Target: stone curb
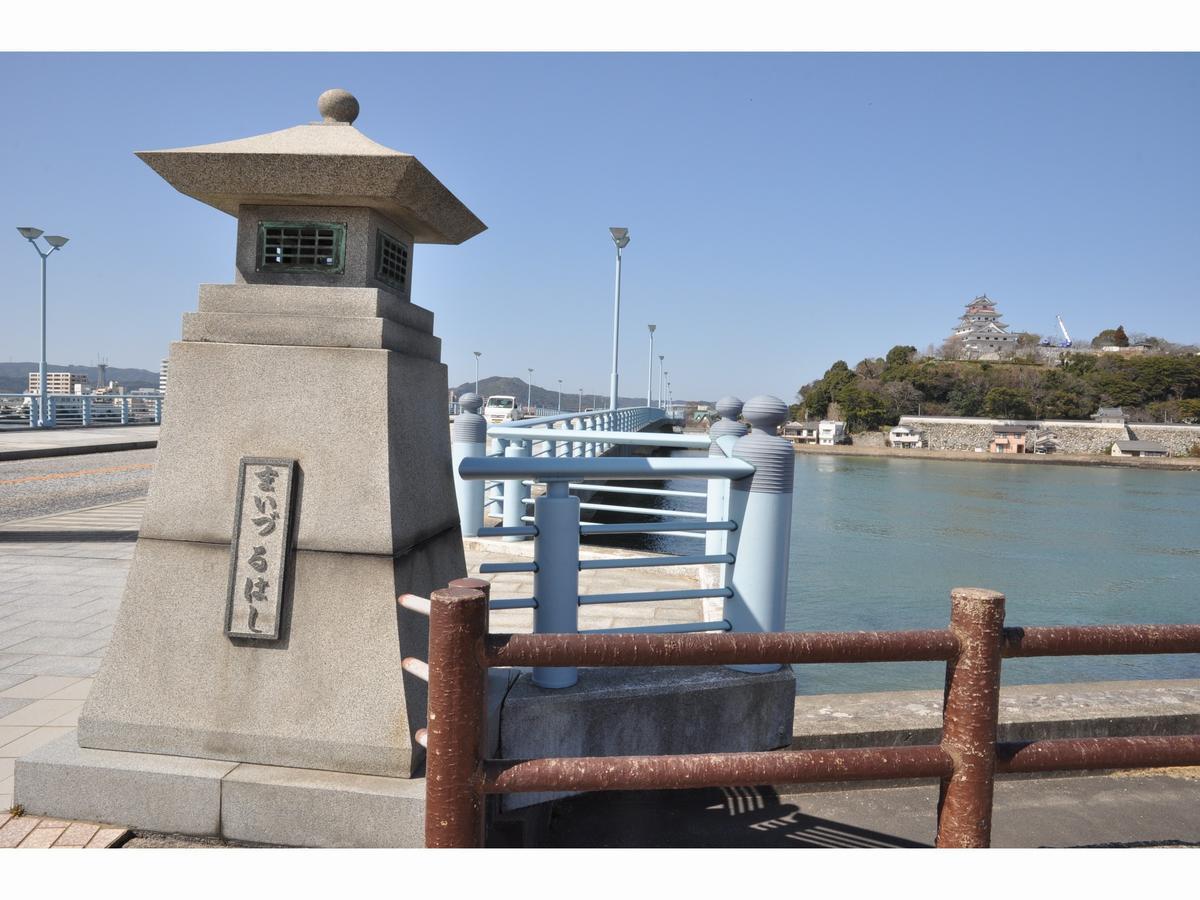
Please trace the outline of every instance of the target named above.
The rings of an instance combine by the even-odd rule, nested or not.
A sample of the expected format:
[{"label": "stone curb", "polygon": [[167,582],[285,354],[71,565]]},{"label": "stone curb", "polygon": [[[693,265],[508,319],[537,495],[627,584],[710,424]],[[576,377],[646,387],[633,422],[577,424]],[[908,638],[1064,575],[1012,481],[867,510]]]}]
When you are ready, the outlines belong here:
[{"label": "stone curb", "polygon": [[0,451],[0,461],[24,460],[136,450],[157,448],[158,440],[146,440],[99,444],[84,445],[65,447],[33,448],[24,450]]}]

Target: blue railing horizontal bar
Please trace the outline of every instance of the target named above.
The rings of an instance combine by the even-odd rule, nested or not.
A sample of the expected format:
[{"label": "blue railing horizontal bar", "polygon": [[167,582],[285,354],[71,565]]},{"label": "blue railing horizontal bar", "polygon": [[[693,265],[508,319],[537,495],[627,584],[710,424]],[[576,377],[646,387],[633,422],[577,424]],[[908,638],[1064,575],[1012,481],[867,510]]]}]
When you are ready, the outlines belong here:
[{"label": "blue railing horizontal bar", "polygon": [[659,522],[600,524],[581,524],[580,529],[582,535],[623,534],[699,531],[733,531],[737,528],[736,523],[728,520],[722,521],[712,521],[699,524],[692,521],[675,519]]},{"label": "blue railing horizontal bar", "polygon": [[710,555],[642,557],[593,560],[579,560],[579,570],[633,568],[667,566],[726,564],[734,562],[734,557],[731,553]]},{"label": "blue railing horizontal bar", "polygon": [[610,431],[538,428],[526,428],[514,425],[502,426],[491,426],[488,430],[489,437],[499,437],[514,441],[537,441],[550,440],[617,445],[630,445],[698,449],[706,449],[712,444],[707,435],[653,433],[633,431]]},{"label": "blue railing horizontal bar", "polygon": [[632,602],[644,602],[664,600],[674,600],[697,599],[712,597],[730,598],[733,594],[731,588],[713,588],[711,589],[692,589],[640,592],[627,592],[608,594],[580,595],[579,600],[580,605]]},{"label": "blue railing horizontal bar", "polygon": [[690,633],[712,631],[732,631],[732,624],[726,620],[709,622],[690,623],[664,624],[623,628],[612,628],[580,630],[580,634],[630,634],[645,633],[649,634],[658,633]]},{"label": "blue railing horizontal bar", "polygon": [[493,527],[483,527],[478,530],[477,534],[481,537],[508,536],[537,536],[539,530],[534,526],[495,526]]},{"label": "blue railing horizontal bar", "polygon": [[592,492],[619,493],[653,496],[678,497],[706,499],[708,495],[704,492],[687,491],[607,485],[592,485],[581,483],[569,483],[569,488],[573,490],[584,490]]},{"label": "blue railing horizontal bar", "polygon": [[538,572],[538,567],[536,562],[522,562],[518,563],[482,563],[479,567],[479,572],[483,574],[510,573],[515,572]]},{"label": "blue railing horizontal bar", "polygon": [[459,463],[459,476],[466,480],[516,480],[529,478],[541,481],[563,481],[574,482],[624,480],[663,480],[679,478],[721,478],[737,480],[754,474],[754,465],[741,459],[652,457],[648,458],[571,458],[535,459],[526,457],[489,458],[469,457]]},{"label": "blue railing horizontal bar", "polygon": [[489,610],[495,610],[526,609],[536,609],[538,605],[535,598],[513,598],[511,599],[493,599],[489,601]]},{"label": "blue railing horizontal bar", "polygon": [[654,516],[673,516],[691,519],[706,519],[708,513],[700,512],[693,512],[678,510],[663,510],[659,509],[581,502],[579,508],[598,511],[616,512]]}]

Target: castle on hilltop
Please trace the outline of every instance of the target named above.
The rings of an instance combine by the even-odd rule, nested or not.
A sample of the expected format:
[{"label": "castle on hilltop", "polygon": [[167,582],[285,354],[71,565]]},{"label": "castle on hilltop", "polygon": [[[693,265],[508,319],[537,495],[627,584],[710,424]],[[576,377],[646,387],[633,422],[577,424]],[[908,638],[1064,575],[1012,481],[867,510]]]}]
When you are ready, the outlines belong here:
[{"label": "castle on hilltop", "polygon": [[957,354],[977,358],[983,355],[1000,354],[1017,349],[1018,335],[1010,333],[1006,324],[1001,321],[995,302],[984,294],[976,297],[969,303],[948,341],[956,346]]}]

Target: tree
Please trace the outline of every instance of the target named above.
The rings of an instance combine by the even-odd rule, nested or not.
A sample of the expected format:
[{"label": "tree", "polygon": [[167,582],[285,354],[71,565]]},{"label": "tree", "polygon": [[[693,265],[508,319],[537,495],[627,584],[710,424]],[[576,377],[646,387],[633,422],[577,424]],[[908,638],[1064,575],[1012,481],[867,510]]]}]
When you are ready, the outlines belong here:
[{"label": "tree", "polygon": [[1032,418],[1031,398],[1027,391],[1002,387],[994,387],[987,392],[983,404],[984,411],[988,416],[998,418]]},{"label": "tree", "polygon": [[1120,325],[1115,329],[1107,329],[1099,333],[1091,342],[1092,348],[1099,348],[1107,346],[1129,347],[1129,340],[1122,325]]},{"label": "tree", "polygon": [[885,371],[909,365],[917,355],[917,351],[914,346],[906,345],[897,345],[887,352],[885,359]]},{"label": "tree", "polygon": [[886,401],[879,394],[853,384],[843,386],[838,392],[836,398],[844,413],[848,430],[860,430],[877,427],[886,420],[888,413]]}]

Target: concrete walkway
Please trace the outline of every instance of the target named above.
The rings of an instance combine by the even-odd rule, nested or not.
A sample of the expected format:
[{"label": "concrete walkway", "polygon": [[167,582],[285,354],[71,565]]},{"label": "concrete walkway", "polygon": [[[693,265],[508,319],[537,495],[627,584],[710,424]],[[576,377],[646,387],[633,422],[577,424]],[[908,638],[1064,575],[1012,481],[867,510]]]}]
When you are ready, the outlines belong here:
[{"label": "concrete walkway", "polygon": [[123,426],[0,431],[0,460],[24,459],[153,448],[157,446],[159,425],[128,425]]},{"label": "concrete walkway", "polygon": [[[0,527],[0,810],[7,810],[13,802],[15,759],[73,730],[111,636],[134,548],[145,500],[141,498],[110,505],[7,523]],[[581,628],[596,628],[699,621],[705,616],[701,601],[665,601],[660,603],[595,605],[581,611]],[[634,579],[618,570],[591,570],[580,579],[584,590],[591,593],[695,587],[694,572],[668,569],[637,569]],[[523,558],[513,544],[467,541],[468,572],[477,576],[481,561],[518,561]],[[487,576],[498,599],[532,596],[532,573]],[[491,628],[498,632],[531,632],[532,611],[512,610],[494,613]]]}]

